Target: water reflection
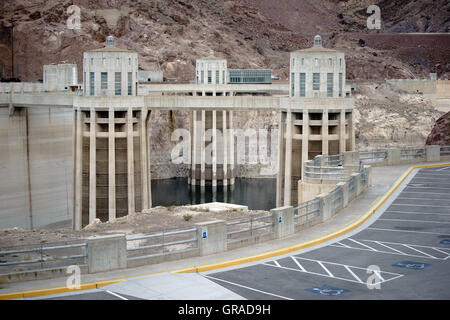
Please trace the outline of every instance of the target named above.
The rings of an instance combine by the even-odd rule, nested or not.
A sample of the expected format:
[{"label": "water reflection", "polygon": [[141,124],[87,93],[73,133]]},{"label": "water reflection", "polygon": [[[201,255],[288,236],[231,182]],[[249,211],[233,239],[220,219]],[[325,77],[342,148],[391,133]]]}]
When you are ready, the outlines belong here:
[{"label": "water reflection", "polygon": [[211,202],[223,202],[244,205],[248,206],[251,210],[268,210],[275,208],[276,200],[276,179],[249,179],[237,178],[234,186],[229,186],[225,188],[218,186],[216,192],[213,192],[213,188],[210,186],[205,187],[203,193],[200,186],[193,187],[188,184],[187,178],[173,178],[175,179],[156,180],[152,180],[152,206],[160,206],[196,204]]}]

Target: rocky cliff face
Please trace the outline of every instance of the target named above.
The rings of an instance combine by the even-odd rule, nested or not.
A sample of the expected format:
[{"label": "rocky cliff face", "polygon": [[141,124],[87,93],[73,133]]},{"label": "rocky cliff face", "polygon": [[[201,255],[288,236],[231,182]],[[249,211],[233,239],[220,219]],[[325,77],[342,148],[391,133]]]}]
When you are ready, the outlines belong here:
[{"label": "rocky cliff face", "polygon": [[[381,35],[366,28],[365,22],[368,16],[364,10],[371,4],[377,4],[382,8],[383,32],[427,32],[448,31],[449,23],[447,17],[450,4],[445,0],[376,1],[288,0],[281,2],[266,0],[98,0],[5,0],[0,3],[0,63],[9,74],[11,52],[8,27],[14,25],[15,59],[20,68],[22,81],[35,81],[42,78],[42,65],[63,60],[77,63],[81,74],[82,51],[102,47],[106,36],[111,34],[117,37],[117,45],[139,52],[141,69],[154,69],[161,67],[167,77],[189,80],[193,78],[195,59],[208,54],[209,49],[214,49],[217,55],[228,58],[230,68],[272,68],[275,74],[284,77],[288,76],[289,51],[309,47],[313,36],[318,33],[323,35],[325,45],[344,51],[348,55],[347,74],[350,79],[379,79],[387,77],[408,77],[413,73],[418,76],[424,76],[431,71],[437,71],[440,77],[447,77],[449,73],[450,50],[447,38],[430,41],[424,45],[420,45],[430,36],[418,35],[405,39],[403,35]],[[74,3],[81,8],[81,30],[69,30],[66,24],[68,17],[67,8]]]},{"label": "rocky cliff face", "polygon": [[363,83],[358,86],[358,91],[354,93],[355,101],[355,114],[356,128],[355,133],[356,137],[357,149],[362,150],[367,150],[379,148],[410,146],[423,146],[429,133],[432,129],[436,120],[442,115],[442,112],[436,110],[433,101],[428,99],[420,94],[408,94],[395,89],[391,85],[384,83]]},{"label": "rocky cliff face", "polygon": [[427,138],[426,143],[428,145],[441,145],[450,146],[450,112],[448,112],[441,116],[436,122],[431,132]]}]

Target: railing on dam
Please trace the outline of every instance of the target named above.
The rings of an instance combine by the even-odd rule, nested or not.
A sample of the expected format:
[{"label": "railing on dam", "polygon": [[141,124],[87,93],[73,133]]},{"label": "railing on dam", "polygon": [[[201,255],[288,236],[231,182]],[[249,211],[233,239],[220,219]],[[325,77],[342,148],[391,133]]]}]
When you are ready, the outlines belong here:
[{"label": "railing on dam", "polygon": [[127,248],[127,257],[137,257],[155,255],[162,255],[175,252],[181,250],[196,248],[197,244],[196,228],[190,228],[192,229],[165,231],[145,235],[131,236],[126,236]]},{"label": "railing on dam", "polygon": [[252,237],[256,235],[261,235],[266,234],[272,232],[273,224],[271,220],[272,216],[270,215],[252,215],[249,217],[242,218],[230,220],[226,221],[227,233],[227,238],[229,241],[248,237]]},{"label": "railing on dam", "polygon": [[16,272],[40,269],[48,268],[65,267],[71,265],[82,265],[87,263],[87,243],[78,241],[64,242],[26,245],[3,248],[0,252],[0,273],[16,271]]},{"label": "railing on dam", "polygon": [[294,218],[295,226],[299,226],[304,225],[310,222],[319,218],[320,218],[320,209],[319,200],[317,199],[313,199],[313,200],[303,203],[300,205],[294,208]]}]

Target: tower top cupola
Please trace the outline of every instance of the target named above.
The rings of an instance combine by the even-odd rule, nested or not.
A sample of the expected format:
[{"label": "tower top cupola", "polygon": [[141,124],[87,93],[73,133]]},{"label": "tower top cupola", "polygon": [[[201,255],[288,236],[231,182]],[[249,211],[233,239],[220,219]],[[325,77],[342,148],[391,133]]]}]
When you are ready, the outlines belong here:
[{"label": "tower top cupola", "polygon": [[106,47],[112,48],[110,47],[115,47],[115,41],[114,37],[110,35],[110,37],[109,35],[106,39]]},{"label": "tower top cupola", "polygon": [[322,37],[320,35],[316,35],[314,38],[314,45],[312,46],[317,47],[322,47]]}]

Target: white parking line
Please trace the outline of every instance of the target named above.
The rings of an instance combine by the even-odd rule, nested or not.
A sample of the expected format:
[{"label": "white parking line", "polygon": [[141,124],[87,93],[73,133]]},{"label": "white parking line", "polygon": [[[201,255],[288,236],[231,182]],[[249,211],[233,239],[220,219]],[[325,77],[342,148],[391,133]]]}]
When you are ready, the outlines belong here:
[{"label": "white parking line", "polygon": [[418,252],[422,254],[431,258],[435,258],[435,257],[426,253],[415,248],[408,245],[403,245],[406,247],[413,250]]},{"label": "white parking line", "polygon": [[355,240],[350,238],[347,239],[351,241],[352,241],[362,246],[366,247],[372,251],[379,251],[369,246]]},{"label": "white parking line", "polygon": [[109,293],[109,294],[117,297],[123,300],[128,300],[128,299],[120,295],[108,290],[103,290],[108,293]]},{"label": "white parking line", "polygon": [[442,171],[450,168],[449,166],[448,166],[441,168],[434,171]]},{"label": "white parking line", "polygon": [[[351,269],[347,266],[345,266],[346,270],[360,283],[364,283],[363,282]],[[383,278],[379,277],[379,278],[383,280]]]},{"label": "white parking line", "polygon": [[450,213],[434,213],[418,212],[414,212],[396,211],[392,211],[388,210],[383,213],[392,213],[409,214],[416,214],[433,215],[438,215],[449,216],[450,214]]},{"label": "white parking line", "polygon": [[418,186],[409,186],[409,185],[403,190],[409,189],[407,188],[418,189],[430,189],[447,190],[448,192],[449,188],[444,188],[434,187]]},{"label": "white parking line", "polygon": [[321,261],[317,261],[318,264],[332,277],[334,277],[332,273],[323,265]]},{"label": "white parking line", "polygon": [[439,198],[440,199],[432,198],[434,199],[428,198],[421,198],[413,197],[415,198],[403,197],[398,197],[394,200],[420,200],[437,201],[450,201],[450,199],[445,198],[447,199]]},{"label": "white parking line", "polygon": [[[450,194],[448,193],[444,193],[428,192],[424,192],[410,191],[406,191],[404,190],[400,193],[402,194],[407,193],[424,194],[429,194],[444,195],[448,196]],[[447,189],[445,190],[449,190],[450,193],[450,189]]]},{"label": "white parking line", "polygon": [[[354,246],[354,247],[347,246],[347,248],[351,249],[382,253],[400,255],[415,257],[424,258],[430,258],[438,260],[445,260],[449,259],[450,255],[450,248],[435,247],[429,246],[417,245],[391,242],[376,240],[358,239],[360,243],[363,242],[370,242],[375,243],[393,251],[374,250],[362,248]],[[405,253],[391,246],[394,245],[404,247],[417,252],[421,253],[421,255]],[[432,255],[416,248],[424,249],[433,250],[445,255],[441,257]],[[335,244],[331,244],[330,246],[338,247],[343,248]],[[444,251],[449,249],[449,252]],[[352,240],[350,239],[343,239],[346,240]],[[339,244],[343,245],[342,243]]]},{"label": "white parking line", "polygon": [[369,227],[365,230],[377,230],[381,231],[398,232],[406,232],[415,233],[430,234],[446,236],[450,236],[450,234],[446,234],[431,232],[420,231],[408,230],[401,230],[389,229],[379,228]]},{"label": "white parking line", "polygon": [[450,224],[450,222],[440,221],[434,221],[416,220],[398,219],[387,219],[381,218],[377,220],[380,221],[394,221],[411,222],[417,222],[421,223],[422,222],[427,223],[444,224]]},{"label": "white parking line", "polygon": [[203,275],[203,277],[210,279],[211,279],[226,283],[243,288],[253,291],[276,297],[287,300],[292,300],[294,299],[283,296],[271,293],[243,285],[229,281],[218,278],[212,277],[208,275]]},{"label": "white parking line", "polygon": [[[367,273],[367,268],[360,267],[331,262],[327,261],[323,261],[294,256],[290,256],[295,260],[304,260],[308,261],[315,262],[327,273],[325,274],[312,271],[308,271],[297,261],[297,265],[301,269],[290,268],[292,267],[279,266],[272,264],[266,262],[261,264],[268,266],[293,271],[315,275],[325,277],[361,284],[365,284],[351,269],[363,270]],[[325,266],[325,264],[332,265],[340,266],[345,268],[349,273],[353,279],[345,278],[333,275]],[[378,278],[380,281],[376,284],[385,282],[396,279],[404,275],[400,274],[384,271],[379,272],[381,273],[375,273],[379,276]],[[391,275],[391,278],[386,279],[380,274],[387,275]]]},{"label": "white parking line", "polygon": [[[295,259],[292,255],[291,258],[296,264],[303,272],[307,272],[306,271],[302,265],[296,260],[298,259]],[[278,265],[279,267],[279,264]]]},{"label": "white parking line", "polygon": [[445,208],[449,208],[449,206],[444,206],[428,205],[411,204],[398,204],[392,203],[391,206],[397,205],[398,207],[398,205],[403,206],[409,206],[426,207],[430,207]]},{"label": "white parking line", "polygon": [[401,251],[394,248],[388,246],[378,241],[373,241],[376,243],[387,248],[396,252],[402,255],[406,255],[405,253]]}]

